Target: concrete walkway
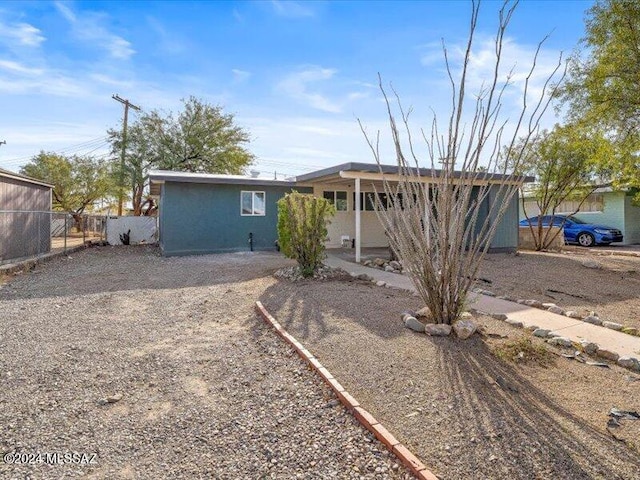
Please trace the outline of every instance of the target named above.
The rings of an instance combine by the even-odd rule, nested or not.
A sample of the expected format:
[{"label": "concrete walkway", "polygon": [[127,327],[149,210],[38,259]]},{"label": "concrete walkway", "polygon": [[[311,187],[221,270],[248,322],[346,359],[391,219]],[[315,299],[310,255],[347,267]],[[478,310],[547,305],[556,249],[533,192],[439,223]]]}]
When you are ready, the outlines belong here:
[{"label": "concrete walkway", "polygon": [[[587,323],[561,315],[551,313],[547,311],[484,295],[474,293],[470,293],[470,306],[483,313],[490,314],[505,314],[510,319],[522,322],[524,327],[535,326],[555,332],[574,341],[585,339],[598,344],[600,348],[615,352],[622,356],[630,356],[638,358],[640,354],[640,338],[603,327]],[[343,260],[329,253],[326,264],[335,268],[340,268],[350,273],[359,274],[366,274],[378,281],[383,281],[390,286],[416,292],[410,279],[406,276],[360,265]]]}]

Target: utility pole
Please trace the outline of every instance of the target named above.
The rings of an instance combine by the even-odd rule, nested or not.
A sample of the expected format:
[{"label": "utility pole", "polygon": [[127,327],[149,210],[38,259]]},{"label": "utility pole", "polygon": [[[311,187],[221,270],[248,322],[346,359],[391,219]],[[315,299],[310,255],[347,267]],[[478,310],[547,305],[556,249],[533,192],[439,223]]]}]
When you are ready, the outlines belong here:
[{"label": "utility pole", "polygon": [[123,124],[122,141],[121,156],[119,182],[118,216],[122,216],[124,192],[124,166],[126,147],[127,133],[128,113],[129,107],[139,112],[141,108],[131,103],[130,103],[128,99],[122,99],[119,95],[115,94],[111,97],[124,105],[124,113]]},{"label": "utility pole", "polygon": [[0,141],[0,146],[4,144],[6,145],[6,140],[2,140],[4,141]]}]

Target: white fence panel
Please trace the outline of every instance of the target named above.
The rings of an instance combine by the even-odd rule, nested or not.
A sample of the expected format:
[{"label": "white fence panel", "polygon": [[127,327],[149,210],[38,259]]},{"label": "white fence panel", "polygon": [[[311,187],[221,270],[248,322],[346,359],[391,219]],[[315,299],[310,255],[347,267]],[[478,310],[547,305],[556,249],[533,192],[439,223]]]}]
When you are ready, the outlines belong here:
[{"label": "white fence panel", "polygon": [[151,243],[157,242],[157,217],[133,216],[125,216],[121,217],[107,217],[107,242],[111,245],[122,245],[120,235],[125,234],[130,231],[130,244]]}]

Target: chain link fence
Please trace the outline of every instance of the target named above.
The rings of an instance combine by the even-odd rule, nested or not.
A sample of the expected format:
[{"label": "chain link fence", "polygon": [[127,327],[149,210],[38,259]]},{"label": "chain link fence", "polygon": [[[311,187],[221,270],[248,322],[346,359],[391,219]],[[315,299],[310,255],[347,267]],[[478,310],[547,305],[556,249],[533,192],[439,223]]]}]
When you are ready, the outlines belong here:
[{"label": "chain link fence", "polygon": [[63,212],[41,211],[28,211],[0,210],[0,264],[7,263],[52,252],[65,251],[71,248],[84,244],[89,241],[104,241],[106,237],[106,216],[85,214],[75,215]]}]

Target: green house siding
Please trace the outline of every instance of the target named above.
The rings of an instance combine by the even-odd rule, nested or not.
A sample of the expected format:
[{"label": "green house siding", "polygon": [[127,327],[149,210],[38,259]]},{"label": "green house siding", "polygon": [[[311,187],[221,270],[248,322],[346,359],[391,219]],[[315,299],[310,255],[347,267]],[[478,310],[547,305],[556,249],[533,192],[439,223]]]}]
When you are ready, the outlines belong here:
[{"label": "green house siding", "polygon": [[630,195],[626,195],[624,199],[625,205],[625,228],[623,232],[625,237],[625,244],[640,244],[640,207],[633,205],[632,202],[633,197]]},{"label": "green house siding", "polygon": [[[274,250],[277,237],[277,201],[292,190],[288,187],[276,186],[252,186],[228,184],[210,184],[166,182],[162,188],[160,209],[160,247],[165,256],[246,251],[250,250],[249,237],[252,233],[254,250]],[[241,191],[256,191],[265,192],[265,216],[241,216]],[[299,191],[307,193],[309,189],[299,188]]]},{"label": "green house siding", "polygon": [[[518,197],[516,193],[511,200],[507,208],[503,217],[497,226],[495,235],[491,244],[490,251],[516,251],[518,244]],[[503,201],[504,194],[499,192],[500,186],[492,186],[489,193],[488,202],[492,205]],[[490,221],[495,221],[495,207]]]}]

